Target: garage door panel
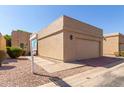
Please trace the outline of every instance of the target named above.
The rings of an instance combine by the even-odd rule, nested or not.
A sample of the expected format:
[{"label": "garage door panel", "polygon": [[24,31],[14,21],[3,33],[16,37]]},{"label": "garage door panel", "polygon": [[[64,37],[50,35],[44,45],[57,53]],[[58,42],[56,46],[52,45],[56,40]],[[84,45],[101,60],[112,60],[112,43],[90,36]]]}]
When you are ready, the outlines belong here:
[{"label": "garage door panel", "polygon": [[77,50],[76,48],[77,52],[76,55],[77,53],[77,60],[91,58],[99,57],[99,42],[95,41],[86,40],[82,39],[76,39],[77,45],[76,43],[77,48],[76,46]]},{"label": "garage door panel", "polygon": [[120,51],[124,51],[124,44],[120,44]]}]

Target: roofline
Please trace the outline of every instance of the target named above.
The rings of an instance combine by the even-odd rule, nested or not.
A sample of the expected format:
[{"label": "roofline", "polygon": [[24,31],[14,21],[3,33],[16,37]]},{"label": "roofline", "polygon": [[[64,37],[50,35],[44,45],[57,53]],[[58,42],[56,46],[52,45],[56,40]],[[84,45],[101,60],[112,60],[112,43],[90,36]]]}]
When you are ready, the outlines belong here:
[{"label": "roofline", "polygon": [[118,32],[114,32],[116,33],[110,33],[102,35],[106,37],[107,36],[119,35],[121,34]]},{"label": "roofline", "polygon": [[96,28],[102,30],[104,30],[100,28],[91,24],[87,23],[83,21],[81,21],[75,18],[68,16],[64,15],[60,17],[62,17],[64,18],[64,17],[72,19],[82,23]]},{"label": "roofline", "polygon": [[102,36],[106,37],[110,37],[117,36],[121,35],[124,36],[123,34],[119,32],[117,32],[113,33],[105,34]]},{"label": "roofline", "polygon": [[65,15],[61,15],[61,16],[57,18],[52,22],[47,25],[47,26],[36,32],[38,33],[42,31],[48,27],[50,26],[48,25],[50,25],[61,18],[63,18],[63,21],[65,16],[65,18],[69,18],[77,21],[82,23],[93,27],[99,29],[103,31],[104,30],[100,28],[91,24],[89,24],[85,22],[79,20],[75,18]]},{"label": "roofline", "polygon": [[44,27],[40,30],[35,33],[39,33],[47,28],[56,21],[60,19],[60,18],[64,18],[65,15],[63,15],[57,18],[53,21],[49,23]]},{"label": "roofline", "polygon": [[[23,31],[22,32],[23,33],[33,34],[31,32]],[[13,31],[11,32],[20,32],[22,31],[11,30]]]}]

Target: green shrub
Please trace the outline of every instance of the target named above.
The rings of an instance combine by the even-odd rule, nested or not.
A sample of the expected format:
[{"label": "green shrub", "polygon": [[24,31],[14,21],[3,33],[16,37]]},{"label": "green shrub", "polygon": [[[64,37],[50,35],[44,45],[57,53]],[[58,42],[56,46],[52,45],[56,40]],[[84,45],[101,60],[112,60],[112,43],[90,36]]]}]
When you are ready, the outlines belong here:
[{"label": "green shrub", "polygon": [[21,48],[11,47],[7,47],[7,51],[8,55],[12,58],[17,58],[22,55],[23,51]]}]

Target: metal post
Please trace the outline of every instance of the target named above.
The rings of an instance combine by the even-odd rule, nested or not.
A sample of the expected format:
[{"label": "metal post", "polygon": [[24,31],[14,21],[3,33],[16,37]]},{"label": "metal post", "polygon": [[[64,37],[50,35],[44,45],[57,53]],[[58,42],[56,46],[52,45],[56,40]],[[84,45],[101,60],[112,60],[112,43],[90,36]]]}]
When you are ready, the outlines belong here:
[{"label": "metal post", "polygon": [[30,45],[31,57],[31,71],[34,75],[35,72],[33,71],[35,70],[34,67],[34,48],[32,46],[32,40],[36,39],[37,38],[37,34],[32,34],[30,37]]},{"label": "metal post", "polygon": [[[30,45],[31,57],[31,73],[34,73],[34,59],[32,46],[32,39],[31,39],[30,40]],[[30,39],[31,37],[30,35]]]},{"label": "metal post", "polygon": [[31,64],[32,62],[31,66],[32,64],[32,70],[31,68],[32,71],[30,72],[34,73],[34,59],[33,50],[31,50]]}]

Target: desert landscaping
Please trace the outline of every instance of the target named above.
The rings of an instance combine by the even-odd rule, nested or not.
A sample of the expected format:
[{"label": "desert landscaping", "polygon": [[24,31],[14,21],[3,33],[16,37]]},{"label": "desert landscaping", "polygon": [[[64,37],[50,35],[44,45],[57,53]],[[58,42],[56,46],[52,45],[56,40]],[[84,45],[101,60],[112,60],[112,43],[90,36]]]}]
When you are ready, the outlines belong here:
[{"label": "desert landscaping", "polygon": [[[124,34],[118,33],[107,35],[103,35],[103,30],[100,28],[94,26],[75,19],[64,15],[59,18],[52,23],[46,28],[38,32],[34,33],[27,32],[22,30],[13,30],[10,35],[4,35],[0,34],[0,87],[79,87],[96,86],[100,87],[105,86],[124,86],[123,82],[121,82],[123,79],[123,74],[121,77],[119,71],[123,71],[124,53],[124,44],[123,42],[124,38]],[[108,75],[110,75],[111,80],[107,80]],[[116,80],[118,84],[112,83]],[[117,72],[112,70],[119,69]]]}]

